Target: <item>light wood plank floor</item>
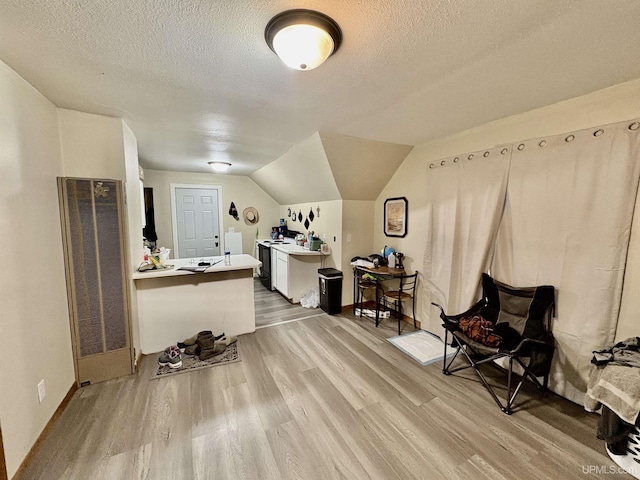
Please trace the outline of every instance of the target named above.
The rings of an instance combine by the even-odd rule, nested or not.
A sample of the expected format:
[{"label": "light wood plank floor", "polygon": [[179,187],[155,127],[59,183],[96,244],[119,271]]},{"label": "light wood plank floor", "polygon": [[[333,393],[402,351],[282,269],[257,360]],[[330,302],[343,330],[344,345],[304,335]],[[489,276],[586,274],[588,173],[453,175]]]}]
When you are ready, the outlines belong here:
[{"label": "light wood plank floor", "polygon": [[422,367],[385,340],[396,333],[393,321],[376,329],[370,320],[320,314],[312,318],[263,329],[239,338],[241,362],[150,381],[157,362],[154,356],[143,357],[138,374],[79,389],[29,466],[25,478],[32,479],[356,479],[558,479],[599,478],[592,471],[612,465],[595,433],[596,416],[551,393],[541,399],[533,388],[522,392],[519,404],[523,407],[511,416],[502,414],[472,372],[451,376],[442,376],[440,363]]},{"label": "light wood plank floor", "polygon": [[299,304],[292,304],[277,292],[269,291],[262,285],[258,279],[254,279],[254,291],[255,313],[256,328],[260,328],[283,322],[293,321],[318,314],[318,309],[308,309],[303,307]]}]

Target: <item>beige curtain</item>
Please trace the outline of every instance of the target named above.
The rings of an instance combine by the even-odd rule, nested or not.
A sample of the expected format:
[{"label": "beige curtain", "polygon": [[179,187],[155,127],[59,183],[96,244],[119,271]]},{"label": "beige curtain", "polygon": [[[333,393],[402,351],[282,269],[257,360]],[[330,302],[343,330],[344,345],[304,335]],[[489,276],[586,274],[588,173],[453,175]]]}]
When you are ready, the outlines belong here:
[{"label": "beige curtain", "polygon": [[592,351],[613,342],[618,318],[631,225],[640,172],[640,134],[627,122],[557,136],[526,141],[513,146],[506,204],[496,243],[496,252],[491,270],[495,279],[517,286],[548,284],[556,286],[557,312],[552,328],[558,345],[549,386],[556,392],[578,403],[582,403]]},{"label": "beige curtain", "polygon": [[461,313],[478,300],[481,273],[487,271],[491,263],[495,240],[504,204],[509,167],[510,148],[497,148],[444,159],[427,167],[427,233],[421,289],[421,310],[425,313],[422,328],[442,337],[443,333],[437,310],[429,304],[434,301],[444,306],[447,312]]}]

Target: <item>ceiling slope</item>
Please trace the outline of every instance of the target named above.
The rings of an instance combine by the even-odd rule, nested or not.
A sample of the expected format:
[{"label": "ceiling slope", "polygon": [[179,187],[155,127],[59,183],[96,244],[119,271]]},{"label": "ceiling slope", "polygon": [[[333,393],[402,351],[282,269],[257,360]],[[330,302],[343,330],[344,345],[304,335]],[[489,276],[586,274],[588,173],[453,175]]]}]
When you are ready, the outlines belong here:
[{"label": "ceiling slope", "polygon": [[317,133],[291,149],[279,159],[253,173],[250,177],[280,204],[293,204],[313,201],[346,200],[375,200],[412,148],[411,146],[394,144],[335,134]]},{"label": "ceiling slope", "polygon": [[355,137],[336,134],[320,133],[320,138],[336,184],[343,200],[375,200],[403,161],[412,149],[412,146],[376,141]]},{"label": "ceiling slope", "polygon": [[312,201],[327,201],[340,199],[340,194],[330,168],[319,134],[315,133],[310,137],[292,148],[279,158],[268,165],[254,172],[250,177],[264,190],[281,205],[307,202]]}]

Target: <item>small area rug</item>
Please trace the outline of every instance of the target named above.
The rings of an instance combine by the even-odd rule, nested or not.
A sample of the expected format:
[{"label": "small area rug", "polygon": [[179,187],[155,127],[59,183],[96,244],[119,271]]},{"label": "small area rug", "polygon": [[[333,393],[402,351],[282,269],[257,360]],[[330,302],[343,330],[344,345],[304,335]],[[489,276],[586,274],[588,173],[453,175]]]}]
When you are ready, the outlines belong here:
[{"label": "small area rug", "polygon": [[[411,357],[423,366],[439,361],[443,360],[444,354],[444,343],[439,337],[424,330],[416,331],[386,339],[399,349]],[[448,358],[454,355],[454,351],[448,354]]]},{"label": "small area rug", "polygon": [[[167,377],[178,374],[198,370],[215,366],[224,365],[241,361],[238,349],[238,341],[228,346],[222,354],[210,358],[206,360],[200,360],[198,356],[192,355],[182,354],[182,366],[174,370],[168,366],[162,366],[158,365],[156,370],[151,380]],[[161,355],[157,354],[158,358]]]}]

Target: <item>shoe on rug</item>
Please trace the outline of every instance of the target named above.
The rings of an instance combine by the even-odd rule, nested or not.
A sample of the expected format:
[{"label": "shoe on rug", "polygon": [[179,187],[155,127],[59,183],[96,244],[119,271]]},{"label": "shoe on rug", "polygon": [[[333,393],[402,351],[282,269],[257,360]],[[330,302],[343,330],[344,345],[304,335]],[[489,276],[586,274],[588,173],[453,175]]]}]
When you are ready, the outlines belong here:
[{"label": "shoe on rug", "polygon": [[199,332],[195,335],[182,341],[177,343],[177,346],[182,349],[196,344],[198,339],[199,338],[203,336],[208,336],[213,334],[212,331],[206,330]]},{"label": "shoe on rug", "polygon": [[188,346],[184,349],[184,353],[188,355],[199,355],[200,351],[200,347],[196,342],[196,344]]},{"label": "shoe on rug", "polygon": [[182,365],[182,361],[180,351],[175,349],[170,349],[162,353],[158,360],[159,366],[168,366],[173,369],[180,368]]},{"label": "shoe on rug", "polygon": [[215,335],[210,331],[206,330],[208,331],[203,331],[198,334],[197,337],[196,343],[201,340],[213,338],[216,341],[220,339],[225,338],[225,334],[223,331],[221,334]]},{"label": "shoe on rug", "polygon": [[215,344],[225,345],[225,348],[234,343],[238,340],[236,336],[228,337],[224,337],[219,339],[215,341]]},{"label": "shoe on rug", "polygon": [[[206,330],[198,333],[190,338],[186,339],[182,342],[178,342],[177,345],[182,352],[192,355],[196,355],[198,354],[193,348],[186,351],[187,347],[190,347],[196,345],[199,338],[206,337],[213,335],[212,331]],[[219,339],[225,336],[224,332],[219,335],[215,335],[213,339]]]},{"label": "shoe on rug", "polygon": [[200,360],[205,360],[215,356],[223,353],[226,349],[226,345],[216,343],[210,348],[201,350],[199,357]]}]

